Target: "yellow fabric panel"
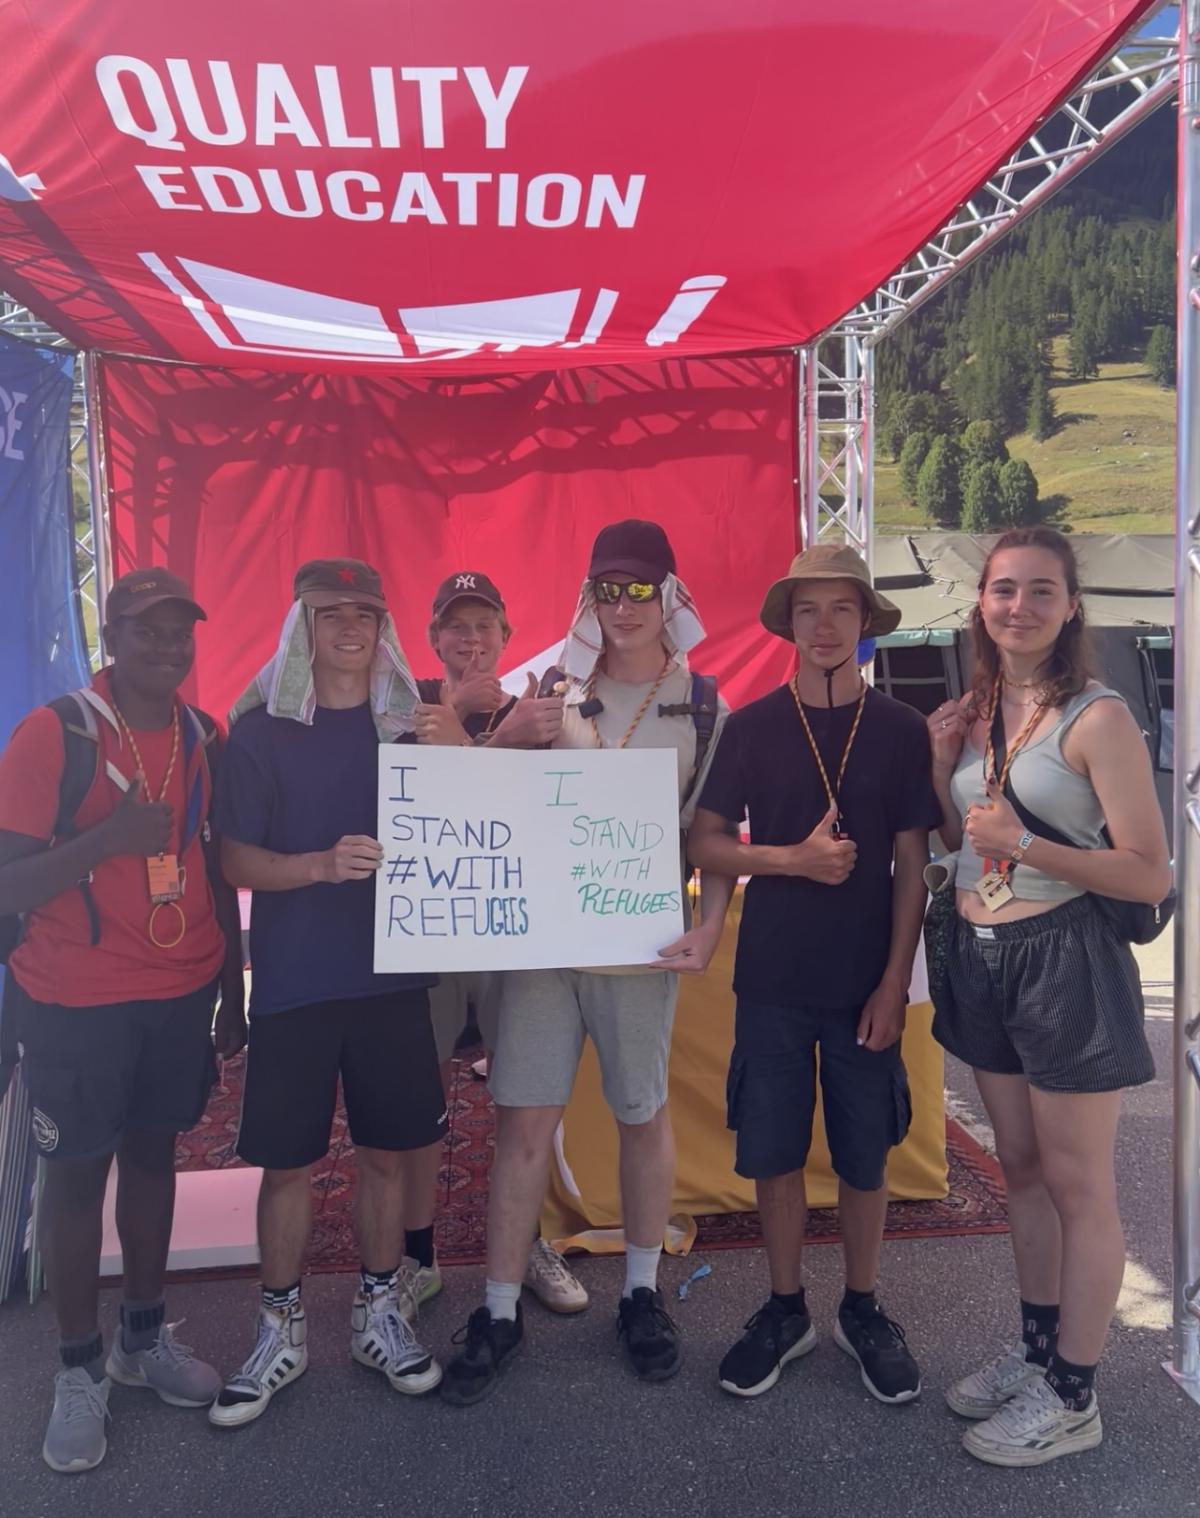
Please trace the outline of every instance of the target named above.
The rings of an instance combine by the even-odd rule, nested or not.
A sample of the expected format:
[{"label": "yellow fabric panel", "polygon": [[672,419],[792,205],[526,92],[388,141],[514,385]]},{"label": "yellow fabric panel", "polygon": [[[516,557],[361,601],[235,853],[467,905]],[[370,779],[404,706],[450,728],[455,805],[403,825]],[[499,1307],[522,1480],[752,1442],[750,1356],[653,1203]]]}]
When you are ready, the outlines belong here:
[{"label": "yellow fabric panel", "polygon": [[[725,1128],[725,1082],[733,1035],[732,965],[741,904],[740,890],[735,896],[720,946],[705,977],[683,977],[670,1061],[669,1105],[677,1151],[673,1212],[684,1216],[755,1209],[754,1186],[733,1173],[734,1135]],[[543,1236],[557,1240],[573,1240],[584,1247],[619,1247],[619,1240],[581,1237],[590,1231],[620,1227],[616,1126],[602,1097],[596,1053],[589,1041],[585,1049],[574,1091],[563,1121],[561,1165],[554,1165],[542,1217]],[[896,1199],[944,1197],[947,1183],[942,1052],[931,1036],[932,1007],[925,1003],[910,1008],[902,1047],[915,1109],[908,1139],[891,1156],[888,1169],[889,1189]],[[819,1102],[807,1174],[809,1203],[826,1207],[836,1201],[836,1180],[831,1171]]]}]

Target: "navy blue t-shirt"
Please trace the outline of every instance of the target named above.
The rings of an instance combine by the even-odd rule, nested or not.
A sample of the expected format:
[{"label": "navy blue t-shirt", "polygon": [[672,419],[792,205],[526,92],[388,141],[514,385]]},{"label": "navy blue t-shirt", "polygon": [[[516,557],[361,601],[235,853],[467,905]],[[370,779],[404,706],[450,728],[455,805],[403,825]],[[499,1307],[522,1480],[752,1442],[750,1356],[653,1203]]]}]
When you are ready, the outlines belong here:
[{"label": "navy blue t-shirt", "polygon": [[[749,1000],[785,1007],[860,1008],[879,984],[890,952],[894,842],[898,832],[931,829],[941,824],[941,809],[932,785],[930,745],[925,720],[919,712],[871,688],[867,692],[860,726],[849,755],[839,799],[847,831],[858,847],[855,868],[838,887],[800,877],[755,875],[746,886],[735,962],[734,991]],[[731,714],[721,737],[698,805],[736,824],[748,815],[751,844],[785,846],[805,840],[828,809],[829,800],[787,685]],[[828,775],[835,777],[851,730],[857,702],[832,708],[804,706]]]},{"label": "navy blue t-shirt", "polygon": [[[347,835],[377,836],[378,739],[368,703],[349,709],[316,708],[312,726],[268,715],[264,707],[251,710],[232,727],[221,760],[213,816],[216,832],[232,840],[286,854],[326,851]],[[288,891],[253,892],[250,929],[251,1015],[264,1015],[319,1002],[374,996],[436,984],[435,975],[377,975],[373,972],[375,879],[311,885]]]}]

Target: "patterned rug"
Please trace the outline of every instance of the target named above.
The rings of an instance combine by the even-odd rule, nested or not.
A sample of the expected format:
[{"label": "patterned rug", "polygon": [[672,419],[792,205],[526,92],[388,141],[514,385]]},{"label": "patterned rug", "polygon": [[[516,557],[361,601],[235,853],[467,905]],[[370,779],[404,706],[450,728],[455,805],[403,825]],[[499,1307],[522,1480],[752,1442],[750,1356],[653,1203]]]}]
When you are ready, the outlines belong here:
[{"label": "patterned rug", "polygon": [[[455,1059],[450,1108],[451,1122],[440,1179],[436,1242],[440,1260],[447,1264],[476,1264],[484,1261],[488,1183],[493,1143],[493,1111],[485,1083],[472,1077],[469,1059]],[[950,1190],[942,1200],[893,1202],[888,1208],[886,1237],[893,1239],[1007,1232],[1003,1182],[997,1165],[954,1120],[946,1119]],[[356,1268],[357,1254],[352,1237],[350,1206],[353,1189],[352,1147],[339,1101],[329,1155],[314,1171],[314,1230],[309,1256],[310,1271],[336,1271]],[[241,1165],[234,1152],[240,1107],[243,1061],[228,1066],[199,1126],[180,1138],[176,1161],[182,1171]],[[695,1250],[758,1247],[762,1241],[756,1212],[699,1216]],[[809,1214],[807,1236],[815,1244],[839,1238],[836,1209],[815,1209]]]}]

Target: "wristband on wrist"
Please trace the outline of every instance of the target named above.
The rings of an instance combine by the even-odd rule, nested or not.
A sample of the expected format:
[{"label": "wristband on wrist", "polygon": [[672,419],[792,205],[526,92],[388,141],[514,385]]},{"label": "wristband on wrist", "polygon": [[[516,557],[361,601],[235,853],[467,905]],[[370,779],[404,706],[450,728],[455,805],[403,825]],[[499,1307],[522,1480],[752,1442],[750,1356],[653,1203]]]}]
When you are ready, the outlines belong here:
[{"label": "wristband on wrist", "polygon": [[1019,864],[1023,859],[1028,849],[1035,840],[1036,835],[1027,829],[1022,834],[1009,857],[1014,864]]}]

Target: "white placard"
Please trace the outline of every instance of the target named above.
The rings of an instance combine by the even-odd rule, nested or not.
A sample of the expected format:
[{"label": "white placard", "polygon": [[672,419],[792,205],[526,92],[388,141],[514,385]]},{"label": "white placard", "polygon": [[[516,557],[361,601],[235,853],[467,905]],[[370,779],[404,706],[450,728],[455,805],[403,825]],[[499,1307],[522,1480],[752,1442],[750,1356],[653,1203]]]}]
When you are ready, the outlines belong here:
[{"label": "white placard", "polygon": [[380,745],[378,831],[385,859],[376,884],[375,972],[380,973],[648,964],[683,931],[677,755],[673,749],[528,751]]}]

